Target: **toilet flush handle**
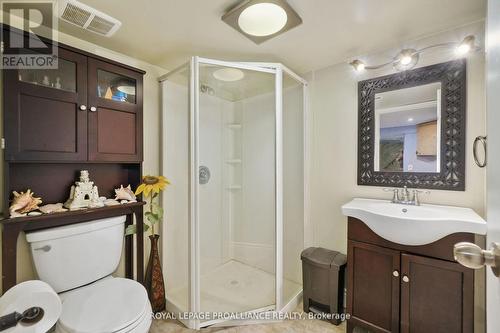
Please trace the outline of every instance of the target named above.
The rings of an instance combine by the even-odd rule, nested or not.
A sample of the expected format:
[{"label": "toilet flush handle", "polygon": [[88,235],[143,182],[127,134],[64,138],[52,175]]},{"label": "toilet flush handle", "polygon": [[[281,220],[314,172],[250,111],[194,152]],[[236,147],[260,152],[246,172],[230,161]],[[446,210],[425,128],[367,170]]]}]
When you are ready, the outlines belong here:
[{"label": "toilet flush handle", "polygon": [[51,250],[51,246],[49,245],[45,245],[45,246],[33,249],[36,251],[38,251],[49,252]]}]

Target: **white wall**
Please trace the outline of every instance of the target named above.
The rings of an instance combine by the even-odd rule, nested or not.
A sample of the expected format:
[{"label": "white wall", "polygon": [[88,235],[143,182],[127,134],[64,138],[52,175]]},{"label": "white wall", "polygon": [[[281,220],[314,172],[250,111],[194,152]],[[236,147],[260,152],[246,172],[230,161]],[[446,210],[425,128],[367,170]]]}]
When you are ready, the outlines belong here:
[{"label": "white wall", "polygon": [[[311,196],[311,222],[313,226],[313,238],[316,245],[341,251],[345,253],[347,245],[347,219],[341,214],[341,206],[354,197],[390,198],[380,187],[357,186],[357,117],[358,113],[357,98],[357,82],[374,77],[394,73],[391,67],[375,71],[366,71],[360,75],[354,72],[347,62],[312,72],[307,75],[310,83],[312,131]],[[422,196],[422,202],[463,206],[472,208],[483,216],[485,201],[485,171],[475,166],[472,156],[472,142],[477,135],[485,135],[484,52],[479,52],[470,57],[467,64],[467,91],[466,190],[462,192],[433,190],[430,195]],[[484,27],[481,22],[472,25],[424,39],[407,43],[400,47],[413,47],[417,48],[444,41],[458,41],[468,34],[475,34],[482,41],[484,34]],[[452,52],[437,51],[421,57],[419,66],[423,66],[451,60]],[[398,52],[398,48],[373,55],[361,57],[367,64],[383,62]]]},{"label": "white wall", "polygon": [[235,216],[232,222],[232,229],[234,258],[248,264],[262,269],[274,274],[275,232],[276,227],[275,220],[275,103],[274,93],[270,93],[248,98],[235,102],[235,107],[241,114],[241,142],[242,175],[241,206],[239,212],[235,212]]},{"label": "white wall", "polygon": [[[395,73],[392,67],[374,71],[366,71],[359,76],[346,62],[312,72],[306,76],[310,83],[312,130],[311,194],[310,215],[314,244],[346,253],[347,243],[347,218],[341,214],[341,206],[355,197],[390,199],[388,194],[379,187],[357,186],[357,82],[370,78]],[[484,51],[472,55],[467,62],[466,178],[466,191],[444,191],[432,190],[430,195],[422,196],[421,202],[470,207],[484,217],[485,211],[485,170],[475,166],[472,155],[472,144],[475,137],[486,134],[485,117],[485,68]],[[484,39],[484,24],[479,22],[423,39],[415,41],[410,41],[393,49],[360,58],[368,64],[383,63],[392,57],[402,48],[412,47],[418,49],[422,47],[441,42],[459,41],[469,34],[477,35],[481,44]],[[475,276],[475,332],[483,332],[485,324],[484,292],[484,270],[478,270]],[[452,60],[454,53],[444,50],[432,52],[421,57],[419,66],[423,66]]]}]

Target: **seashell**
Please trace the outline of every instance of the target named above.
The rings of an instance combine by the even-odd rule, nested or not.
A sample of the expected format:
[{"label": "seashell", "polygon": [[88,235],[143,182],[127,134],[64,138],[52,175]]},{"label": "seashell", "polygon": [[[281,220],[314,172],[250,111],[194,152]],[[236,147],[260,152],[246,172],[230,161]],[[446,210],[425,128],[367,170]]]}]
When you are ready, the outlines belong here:
[{"label": "seashell", "polygon": [[115,200],[125,200],[129,201],[136,200],[136,197],[134,193],[131,188],[131,185],[128,185],[128,186],[124,188],[122,184],[119,189],[115,189],[115,193],[116,195]]},{"label": "seashell", "polygon": [[38,216],[42,215],[42,212],[37,211],[34,211],[30,212],[26,215],[31,216]]},{"label": "seashell", "polygon": [[55,204],[48,204],[40,207],[39,209],[42,213],[47,214],[53,213],[56,212],[63,212],[68,210],[64,208],[62,203],[57,203]]},{"label": "seashell", "polygon": [[121,204],[117,201],[113,199],[106,199],[108,200],[104,201],[104,205],[106,206],[110,206],[119,205]]},{"label": "seashell", "polygon": [[34,193],[29,189],[25,192],[19,193],[13,190],[14,197],[11,205],[9,209],[10,215],[14,218],[18,214],[24,214],[39,209],[38,205],[42,203],[42,199],[38,197],[34,197]]}]

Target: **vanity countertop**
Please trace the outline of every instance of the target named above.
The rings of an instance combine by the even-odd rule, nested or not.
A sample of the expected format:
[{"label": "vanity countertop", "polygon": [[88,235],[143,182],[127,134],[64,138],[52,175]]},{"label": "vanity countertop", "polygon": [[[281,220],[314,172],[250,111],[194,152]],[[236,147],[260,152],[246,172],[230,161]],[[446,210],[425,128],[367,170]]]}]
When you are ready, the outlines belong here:
[{"label": "vanity countertop", "polygon": [[380,236],[391,242],[408,245],[423,245],[431,243],[451,234],[464,232],[482,235],[486,235],[487,227],[486,221],[470,208],[425,204],[417,206],[398,204],[385,200],[355,198],[342,206],[342,213],[346,216],[350,216],[361,220],[372,230]]}]

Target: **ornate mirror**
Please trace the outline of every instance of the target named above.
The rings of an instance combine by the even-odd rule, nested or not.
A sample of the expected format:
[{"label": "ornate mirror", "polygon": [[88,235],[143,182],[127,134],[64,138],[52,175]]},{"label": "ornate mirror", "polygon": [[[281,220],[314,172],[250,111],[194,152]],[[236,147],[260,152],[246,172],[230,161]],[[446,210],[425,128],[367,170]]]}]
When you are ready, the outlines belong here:
[{"label": "ornate mirror", "polygon": [[465,186],[466,68],[466,61],[462,59],[362,81],[358,83],[358,184],[362,185],[422,188],[463,191]]}]

